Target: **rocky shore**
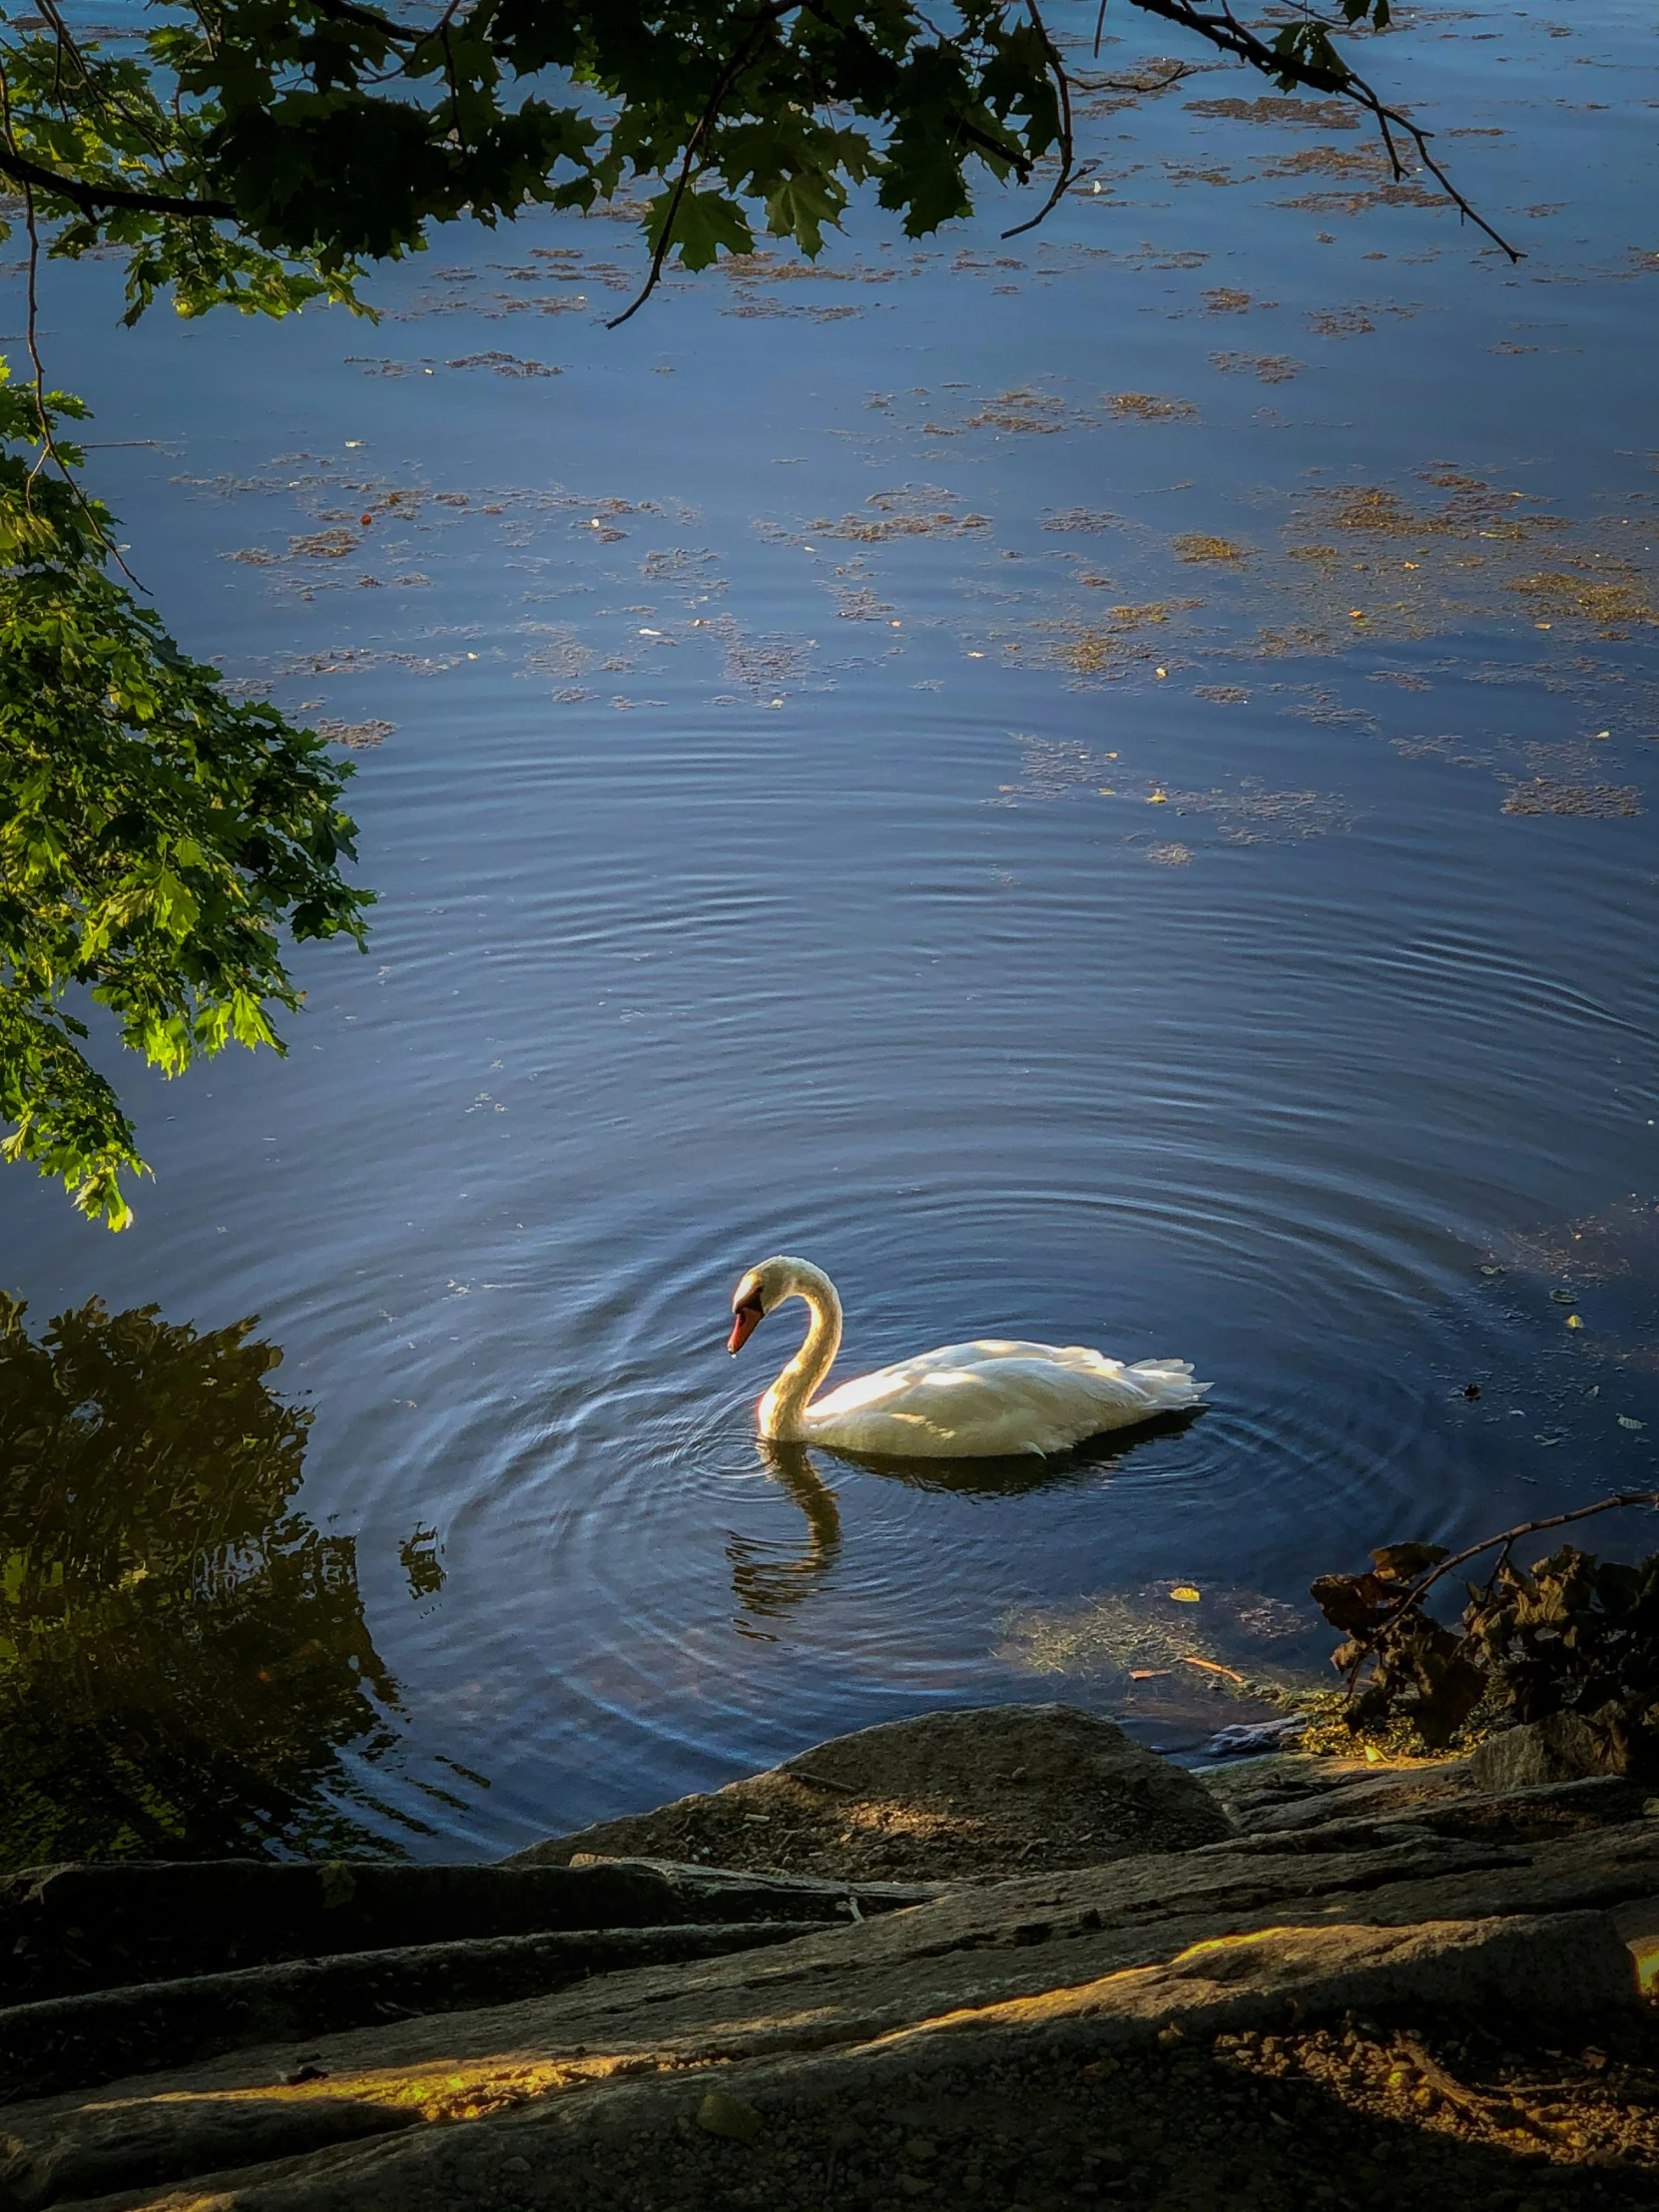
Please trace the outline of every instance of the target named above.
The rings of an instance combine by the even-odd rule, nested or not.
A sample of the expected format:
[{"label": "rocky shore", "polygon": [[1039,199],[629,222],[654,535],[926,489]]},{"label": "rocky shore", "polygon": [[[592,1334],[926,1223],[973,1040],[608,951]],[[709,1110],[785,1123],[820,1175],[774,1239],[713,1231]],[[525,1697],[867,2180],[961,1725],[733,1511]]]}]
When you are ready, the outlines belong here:
[{"label": "rocky shore", "polygon": [[31,1870],[1,1882],[0,2207],[139,2212],[701,2212],[715,2208],[1130,2205],[1138,2212],[1374,2212],[1444,2202],[1510,2212],[1659,2202],[1659,2029],[1641,1983],[1659,1949],[1659,1823],[1639,1786],[1616,1776],[1509,1784],[1493,1759],[1393,1769],[1288,1755],[1193,1777],[1140,1750],[1109,1723],[1050,1705],[931,1717],[845,1737],[727,1790],[545,1844],[500,1867],[146,1865]]}]

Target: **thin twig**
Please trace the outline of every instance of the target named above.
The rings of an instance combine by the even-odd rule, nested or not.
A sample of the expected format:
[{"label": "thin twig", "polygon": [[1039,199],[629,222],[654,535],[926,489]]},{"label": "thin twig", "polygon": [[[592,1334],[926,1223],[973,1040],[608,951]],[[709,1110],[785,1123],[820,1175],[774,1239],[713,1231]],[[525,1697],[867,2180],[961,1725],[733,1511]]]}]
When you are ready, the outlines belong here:
[{"label": "thin twig", "polygon": [[1068,77],[1059,53],[1034,0],[1027,0],[1028,13],[1042,43],[1049,68],[1057,88],[1061,117],[1061,158],[1059,175],[1044,205],[1033,218],[1000,234],[1005,242],[1040,226],[1075,180],[1073,120]]},{"label": "thin twig", "polygon": [[[27,265],[27,346],[34,369],[37,422],[41,440],[41,454],[25,479],[25,496],[28,500],[36,476],[49,458],[69,480],[69,473],[55,450],[47,407],[44,367],[38,343],[38,270],[40,247],[33,193],[26,183],[23,196],[26,228],[31,245]],[[9,76],[0,66],[0,120],[8,148],[14,139]]]},{"label": "thin twig", "polygon": [[[95,540],[136,586],[137,581],[73,473],[58,450],[47,405],[45,370],[38,335],[38,269],[41,249],[33,191],[26,183],[23,194],[25,222],[30,244],[27,266],[27,315],[26,342],[33,367],[40,455],[25,477],[24,498],[29,502],[36,477],[50,460],[83,513]],[[8,149],[14,140],[9,76],[0,65],[0,125]]]},{"label": "thin twig", "polygon": [[[113,113],[111,103],[98,83],[84,54],[65,22],[55,0],[40,0],[41,12],[53,30],[56,47],[54,91],[61,107],[65,106],[61,96],[62,63],[66,53],[73,62],[85,92],[107,118]],[[138,104],[130,107],[123,104],[121,112],[124,119],[144,135],[165,174],[167,149]]]},{"label": "thin twig", "polygon": [[1395,2034],[1394,2047],[1432,2092],[1469,2118],[1499,2130],[1522,2127],[1548,2141],[1560,2141],[1565,2131],[1537,2119],[1513,2100],[1466,2088],[1436,2062],[1416,2039],[1406,2034]]},{"label": "thin twig", "polygon": [[[24,187],[24,213],[30,248],[27,264],[27,315],[26,342],[34,370],[37,419],[42,443],[39,457],[30,470],[26,482],[26,496],[40,470],[50,460],[67,476],[67,471],[57,453],[51,431],[47,407],[44,365],[38,342],[38,270],[40,247],[33,192]],[[5,95],[5,120],[8,136],[10,132],[9,85]]]},{"label": "thin twig", "polygon": [[1154,82],[1148,82],[1145,78],[1086,77],[1076,76],[1072,79],[1074,88],[1091,95],[1103,92],[1112,92],[1133,95],[1155,94],[1167,89],[1194,73],[1195,65],[1176,62],[1168,75]]},{"label": "thin twig", "polygon": [[[116,112],[97,80],[83,52],[67,26],[55,0],[40,0],[41,10],[54,33],[56,49],[54,71],[54,94],[67,119],[71,112],[62,97],[62,72],[65,53],[73,62],[85,92],[106,119],[111,119]],[[144,137],[165,180],[169,174],[168,148],[144,112],[142,101],[137,100],[131,105],[120,103],[120,117]],[[176,86],[173,98],[174,117],[182,121],[182,93]]]},{"label": "thin twig", "polygon": [[674,226],[689,187],[698,150],[716,121],[721,104],[746,65],[762,34],[789,13],[798,0],[776,0],[776,4],[762,11],[751,27],[750,33],[723,72],[690,135],[644,286],[628,307],[605,325],[614,330],[631,318],[652,294],[660,280],[673,240]]},{"label": "thin twig", "polygon": [[452,4],[445,12],[434,34],[441,44],[443,56],[443,70],[449,93],[449,101],[452,119],[451,130],[457,149],[464,160],[468,151],[461,122],[459,90],[449,32],[449,21],[454,9]]},{"label": "thin twig", "polygon": [[1221,15],[1205,15],[1189,0],[1133,0],[1134,6],[1197,34],[1219,49],[1245,61],[1264,75],[1350,100],[1375,117],[1397,182],[1405,175],[1390,133],[1390,126],[1410,138],[1419,160],[1466,221],[1472,223],[1515,263],[1524,258],[1468,202],[1427,150],[1427,134],[1400,111],[1385,105],[1367,81],[1345,66],[1340,73],[1278,52],[1237,20],[1224,0]]},{"label": "thin twig", "polygon": [[1445,1558],[1402,1595],[1379,1623],[1373,1635],[1388,1627],[1414,1607],[1433,1584],[1460,1565],[1497,1545],[1504,1547],[1494,1577],[1516,1541],[1525,1536],[1592,1517],[1609,1510],[1638,1505],[1659,1506],[1659,1491],[1629,1491],[1617,1493],[1593,1504],[1519,1524]]}]

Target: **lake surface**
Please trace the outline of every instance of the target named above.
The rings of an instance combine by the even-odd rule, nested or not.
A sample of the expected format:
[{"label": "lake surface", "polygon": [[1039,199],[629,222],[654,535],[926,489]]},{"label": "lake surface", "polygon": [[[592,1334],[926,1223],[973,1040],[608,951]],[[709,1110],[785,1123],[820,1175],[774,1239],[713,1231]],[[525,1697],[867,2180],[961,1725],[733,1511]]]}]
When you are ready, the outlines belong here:
[{"label": "lake surface", "polygon": [[[642,262],[631,221],[535,217],[494,236],[463,230],[371,287],[385,318],[116,326],[117,269],[55,271],[46,313],[50,373],[96,406],[94,467],[165,620],[236,683],[348,733],[363,878],[380,892],[369,953],[307,948],[287,1061],[233,1052],[172,1087],[120,1068],[156,1177],[115,1239],[17,1169],[0,1179],[0,1277],[34,1333],[93,1298],[124,1315],[75,1480],[43,1501],[14,1479],[4,1550],[39,1580],[7,1625],[74,1585],[78,1660],[7,1845],[16,1860],[86,1849],[361,1846],[477,1858],[753,1771],[830,1734],[940,1705],[1059,1695],[1184,1754],[1238,1714],[1182,1656],[1319,1667],[1308,1581],[1407,1536],[1459,1542],[1654,1476],[1659,1403],[1654,346],[1659,40],[1636,0],[1521,17],[1489,4],[1413,14],[1372,50],[1373,76],[1415,102],[1462,187],[1528,257],[1513,269],[1446,208],[1389,188],[1363,130],[1220,67],[1147,97],[1097,92],[1082,129],[1095,169],[1038,234],[1000,241],[1037,203],[1016,193],[916,248],[866,210],[814,272],[782,255],[675,281],[616,333]],[[995,1332],[1192,1359],[1214,1391],[1200,1419],[1037,1468],[883,1470],[757,1451],[750,1408],[798,1336],[787,1314],[727,1359],[728,1297],[745,1267],[780,1249],[828,1267],[848,1309],[843,1377],[936,1343]],[[235,1341],[199,1342],[249,1316],[281,1367],[238,1369],[239,1414],[220,1419]],[[1146,73],[1159,41],[1120,9],[1099,72]],[[168,1780],[213,1770],[196,1826],[167,1812]],[[52,1386],[13,1336],[12,1388]],[[1651,1548],[1640,1524],[1585,1540]]]}]

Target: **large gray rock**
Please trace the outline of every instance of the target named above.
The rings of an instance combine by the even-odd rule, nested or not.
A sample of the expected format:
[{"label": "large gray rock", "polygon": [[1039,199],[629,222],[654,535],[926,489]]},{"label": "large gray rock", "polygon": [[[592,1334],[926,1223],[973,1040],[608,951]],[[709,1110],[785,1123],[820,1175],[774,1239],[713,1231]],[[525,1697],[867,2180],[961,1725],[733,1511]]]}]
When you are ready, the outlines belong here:
[{"label": "large gray rock", "polygon": [[760,1776],[549,1841],[515,1856],[508,1865],[567,1865],[590,1858],[663,1858],[741,1868],[880,1880],[996,1877],[1195,1847],[1228,1836],[1232,1825],[1218,1800],[1192,1775],[1143,1748],[1110,1721],[1055,1703],[945,1712],[878,1725],[821,1745]]},{"label": "large gray rock", "polygon": [[[612,1973],[546,1997],[274,2046],[6,2109],[0,2201],[23,2212],[96,2202],[103,2212],[867,2212],[924,2196],[990,2208],[1070,2204],[1079,2172],[1130,2145],[1131,2203],[1164,2212],[1322,2202],[1320,2171],[1333,2168],[1328,2074],[1296,2104],[1296,2079],[1240,2073],[1232,2049],[1362,2021],[1380,2063],[1397,2026],[1501,2021],[1505,2042],[1539,2037],[1558,2081],[1565,2037],[1641,2035],[1641,2005],[1619,1912],[1659,1893],[1659,1823],[1637,1823],[1526,1851],[1419,1835],[1346,1851],[1237,1854],[1232,1846],[963,1890],[923,1906],[735,1956]],[[1493,2203],[1518,2177],[1513,2147],[1445,2146],[1452,2166],[1428,2170],[1411,2145],[1422,2114],[1375,2074],[1369,2097],[1390,2096],[1366,2155],[1387,2159],[1388,2204]],[[1651,2174],[1634,2175],[1632,2197],[1599,2172],[1601,2207],[1651,2202]]]},{"label": "large gray rock", "polygon": [[1467,1779],[1472,1788],[1484,1791],[1517,1789],[1621,1772],[1606,1735],[1577,1713],[1563,1712],[1500,1732],[1478,1746],[1468,1761]]}]

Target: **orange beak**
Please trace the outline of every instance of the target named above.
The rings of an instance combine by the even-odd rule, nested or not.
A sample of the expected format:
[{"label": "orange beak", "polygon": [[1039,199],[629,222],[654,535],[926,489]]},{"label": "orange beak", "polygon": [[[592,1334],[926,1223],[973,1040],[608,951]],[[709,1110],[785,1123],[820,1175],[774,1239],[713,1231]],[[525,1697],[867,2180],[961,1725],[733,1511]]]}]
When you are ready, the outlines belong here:
[{"label": "orange beak", "polygon": [[734,1308],[735,1319],[728,1346],[729,1351],[734,1357],[741,1350],[764,1317],[764,1312],[758,1303]]}]

